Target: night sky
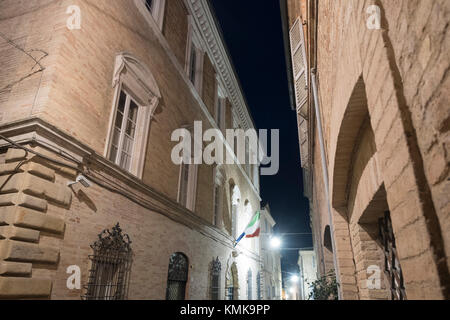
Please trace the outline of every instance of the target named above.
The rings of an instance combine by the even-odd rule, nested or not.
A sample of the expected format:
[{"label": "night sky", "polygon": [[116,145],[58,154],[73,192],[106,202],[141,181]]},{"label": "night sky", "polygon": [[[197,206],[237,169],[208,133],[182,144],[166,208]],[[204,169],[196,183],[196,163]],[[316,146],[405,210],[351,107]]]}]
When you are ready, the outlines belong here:
[{"label": "night sky", "polygon": [[[290,106],[285,59],[280,8],[278,0],[263,1],[251,0],[210,0],[221,28],[229,51],[257,129],[280,129],[280,169],[278,174],[274,176],[261,176],[261,196],[264,204],[268,202],[270,206],[272,215],[277,223],[274,230],[278,233],[293,233],[310,232],[307,199],[303,197],[302,175],[300,161],[296,115]],[[283,248],[312,247],[311,235],[283,236]],[[297,272],[298,250],[283,250],[282,269],[289,272]]]}]

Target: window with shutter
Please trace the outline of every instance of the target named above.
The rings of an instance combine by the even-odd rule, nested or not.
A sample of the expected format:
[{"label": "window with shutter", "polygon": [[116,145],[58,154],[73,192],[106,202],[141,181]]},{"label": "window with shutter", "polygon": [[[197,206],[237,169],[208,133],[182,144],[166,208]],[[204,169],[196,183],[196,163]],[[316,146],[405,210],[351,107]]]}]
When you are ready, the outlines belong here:
[{"label": "window with shutter", "polygon": [[299,17],[295,22],[290,31],[291,56],[293,68],[294,84],[295,90],[296,104],[297,110],[306,120],[307,116],[307,109],[308,87],[308,81],[307,66],[305,44],[303,32],[303,26]]}]

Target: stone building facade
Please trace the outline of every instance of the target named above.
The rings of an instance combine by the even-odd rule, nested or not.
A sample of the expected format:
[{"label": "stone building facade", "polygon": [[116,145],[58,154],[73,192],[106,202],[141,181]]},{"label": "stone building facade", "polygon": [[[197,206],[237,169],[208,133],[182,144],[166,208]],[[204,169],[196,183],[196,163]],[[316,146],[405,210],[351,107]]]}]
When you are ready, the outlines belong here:
[{"label": "stone building facade", "polygon": [[449,87],[450,45],[450,2],[444,1],[398,0],[349,0],[345,1],[281,0],[294,109],[297,113],[305,192],[310,201],[311,217],[319,274],[323,275],[332,269],[336,270],[341,299],[448,299],[450,284],[449,272],[450,234],[450,129]]},{"label": "stone building facade", "polygon": [[261,259],[262,263],[261,268],[261,291],[260,298],[266,300],[281,300],[282,290],[281,255],[279,250],[271,247],[270,241],[274,234],[273,229],[276,223],[273,217],[272,217],[269,204],[266,204],[261,210],[261,232],[260,241]]},{"label": "stone building facade", "polygon": [[238,163],[232,146],[226,143],[224,153],[232,153],[235,163],[217,166],[204,164],[178,165],[171,160],[172,149],[178,143],[170,138],[175,129],[193,130],[194,121],[201,121],[203,129],[255,128],[212,11],[206,0],[38,0],[22,1],[6,0],[0,2],[0,154],[0,298],[89,299],[251,299],[256,297],[256,275],[260,270],[259,241],[246,239],[234,249],[235,233],[242,231],[260,205],[258,167]]}]

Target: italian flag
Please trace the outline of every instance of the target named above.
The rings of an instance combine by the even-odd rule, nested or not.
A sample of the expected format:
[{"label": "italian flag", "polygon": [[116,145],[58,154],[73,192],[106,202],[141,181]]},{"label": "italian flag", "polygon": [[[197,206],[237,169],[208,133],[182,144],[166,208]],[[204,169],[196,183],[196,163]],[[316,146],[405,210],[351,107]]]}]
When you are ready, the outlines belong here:
[{"label": "italian flag", "polygon": [[258,211],[253,217],[250,222],[247,226],[245,230],[239,237],[236,241],[235,246],[245,237],[247,238],[251,238],[258,237],[260,234],[260,212]]}]

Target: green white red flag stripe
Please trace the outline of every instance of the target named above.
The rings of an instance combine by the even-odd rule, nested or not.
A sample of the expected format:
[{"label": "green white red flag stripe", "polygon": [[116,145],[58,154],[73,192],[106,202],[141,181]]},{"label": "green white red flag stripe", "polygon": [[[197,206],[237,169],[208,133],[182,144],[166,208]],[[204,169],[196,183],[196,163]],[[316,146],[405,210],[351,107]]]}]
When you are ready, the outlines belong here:
[{"label": "green white red flag stripe", "polygon": [[239,236],[235,243],[235,247],[244,237],[248,238],[252,238],[257,237],[260,235],[260,213],[258,210],[255,215],[253,217],[243,233]]}]

